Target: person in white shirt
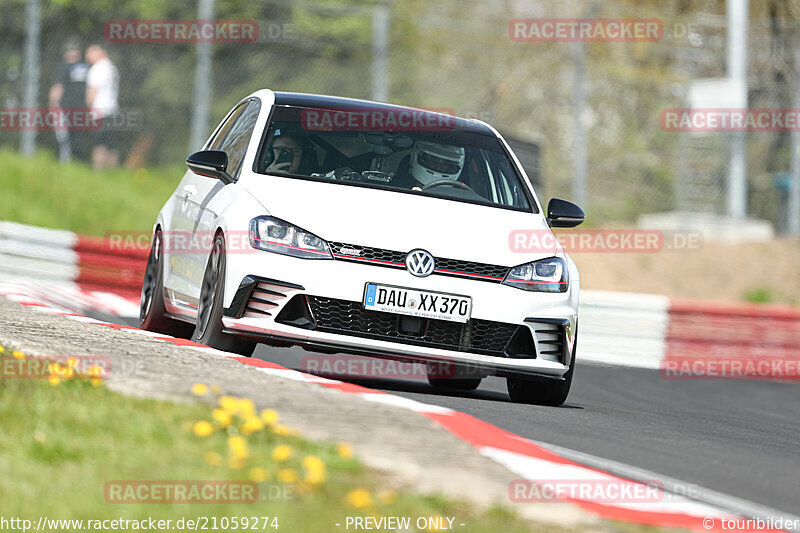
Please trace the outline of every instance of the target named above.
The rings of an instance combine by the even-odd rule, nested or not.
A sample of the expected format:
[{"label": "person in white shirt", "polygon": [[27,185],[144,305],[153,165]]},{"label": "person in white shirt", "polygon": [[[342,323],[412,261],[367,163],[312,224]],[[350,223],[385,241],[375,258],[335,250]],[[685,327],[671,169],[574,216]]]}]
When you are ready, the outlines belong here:
[{"label": "person in white shirt", "polygon": [[88,107],[96,111],[102,118],[102,126],[94,132],[95,138],[92,154],[93,169],[98,170],[117,167],[119,157],[114,128],[114,118],[118,110],[119,73],[109,58],[106,51],[101,44],[93,44],[86,49],[86,60],[91,66],[88,72],[86,84],[86,102]]}]

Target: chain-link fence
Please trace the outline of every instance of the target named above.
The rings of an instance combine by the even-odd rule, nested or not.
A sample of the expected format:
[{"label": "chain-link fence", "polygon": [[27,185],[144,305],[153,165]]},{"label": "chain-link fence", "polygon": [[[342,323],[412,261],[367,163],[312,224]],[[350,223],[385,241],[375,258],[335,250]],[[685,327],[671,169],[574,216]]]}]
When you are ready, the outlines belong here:
[{"label": "chain-link fence", "polygon": [[[610,1],[546,0],[397,0],[389,1],[327,0],[308,2],[214,0],[213,19],[257,22],[257,38],[247,42],[214,42],[210,72],[210,121],[200,126],[208,132],[240,98],[261,87],[366,98],[385,92],[392,103],[452,110],[455,114],[488,121],[518,145],[531,172],[539,175],[540,196],[578,197],[575,160],[581,144],[586,143],[586,208],[592,220],[632,222],[643,213],[679,210],[724,213],[732,134],[677,132],[663,127],[662,110],[689,106],[691,80],[725,77],[727,37],[724,0]],[[41,1],[38,106],[49,106],[49,92],[63,65],[63,45],[76,39],[83,48],[95,41],[103,45],[119,72],[119,100],[124,119],[118,128],[121,163],[129,166],[177,164],[188,154],[195,96],[197,44],[190,42],[122,42],[109,36],[109,21],[197,20],[198,4],[188,0],[157,2],[140,0],[0,0],[0,104],[5,109],[22,107],[25,86],[23,71],[26,34],[26,3]],[[794,108],[798,79],[795,66],[796,31],[800,2],[767,0],[751,4],[748,37],[748,101],[751,108]],[[748,216],[771,220],[780,232],[787,227],[791,182],[791,130],[746,133]],[[522,43],[511,38],[509,23],[518,18],[556,19],[590,18],[658,20],[663,30],[658,40],[562,42],[558,39]],[[37,149],[59,153],[56,132],[38,131],[36,137]],[[17,148],[24,133],[3,128],[0,145]],[[388,14],[385,51],[375,37],[382,29],[376,9]],[[74,157],[87,159],[87,151],[78,149]],[[386,55],[385,75],[377,60]]]}]

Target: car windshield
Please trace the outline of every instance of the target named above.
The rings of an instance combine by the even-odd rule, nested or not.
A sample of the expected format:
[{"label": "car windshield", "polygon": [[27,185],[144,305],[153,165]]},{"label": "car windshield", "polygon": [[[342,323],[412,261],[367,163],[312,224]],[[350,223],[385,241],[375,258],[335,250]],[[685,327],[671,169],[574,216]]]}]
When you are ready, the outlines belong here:
[{"label": "car windshield", "polygon": [[535,205],[509,156],[498,138],[463,126],[463,121],[445,115],[401,108],[373,108],[364,111],[318,109],[276,105],[255,169],[258,173],[328,181],[442,198],[530,212]]}]

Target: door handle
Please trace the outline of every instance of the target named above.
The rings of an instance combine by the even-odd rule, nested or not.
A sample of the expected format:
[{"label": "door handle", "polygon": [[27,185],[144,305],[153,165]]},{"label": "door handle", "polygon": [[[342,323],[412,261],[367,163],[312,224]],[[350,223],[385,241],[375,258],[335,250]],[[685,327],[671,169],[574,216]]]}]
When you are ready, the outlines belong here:
[{"label": "door handle", "polygon": [[188,201],[190,197],[191,196],[197,192],[196,187],[193,185],[188,185],[183,188],[183,199],[184,203]]}]

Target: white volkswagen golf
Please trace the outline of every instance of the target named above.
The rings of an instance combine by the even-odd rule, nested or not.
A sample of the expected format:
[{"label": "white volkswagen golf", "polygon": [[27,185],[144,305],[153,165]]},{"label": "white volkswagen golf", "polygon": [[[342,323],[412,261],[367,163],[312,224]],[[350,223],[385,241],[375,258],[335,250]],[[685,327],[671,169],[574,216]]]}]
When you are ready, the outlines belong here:
[{"label": "white volkswagen golf", "polygon": [[[426,364],[432,385],[466,390],[477,388],[483,376],[506,376],[510,397],[516,401],[560,406],[567,399],[575,364],[579,278],[577,268],[550,232],[550,227],[572,227],[584,221],[581,209],[567,201],[552,198],[545,215],[527,176],[505,140],[488,124],[422,110],[353,99],[260,90],[235,105],[199,152],[187,158],[188,171],[157,217],[141,298],[141,324],[144,329],[178,335],[224,350],[250,356],[257,342],[280,347],[296,345],[312,351],[384,357]],[[512,234],[528,230],[550,237],[533,251],[514,250]]]}]

